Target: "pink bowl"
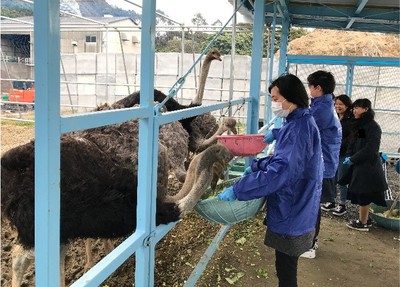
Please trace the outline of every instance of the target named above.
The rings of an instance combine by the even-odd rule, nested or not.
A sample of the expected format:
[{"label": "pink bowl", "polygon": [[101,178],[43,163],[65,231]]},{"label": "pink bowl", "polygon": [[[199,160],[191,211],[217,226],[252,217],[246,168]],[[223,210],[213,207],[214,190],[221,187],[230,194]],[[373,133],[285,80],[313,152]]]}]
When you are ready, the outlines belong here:
[{"label": "pink bowl", "polygon": [[264,135],[260,134],[251,134],[247,135],[225,135],[217,136],[217,142],[227,147],[230,152],[235,156],[254,156],[262,152],[267,145],[267,143],[263,143]]}]

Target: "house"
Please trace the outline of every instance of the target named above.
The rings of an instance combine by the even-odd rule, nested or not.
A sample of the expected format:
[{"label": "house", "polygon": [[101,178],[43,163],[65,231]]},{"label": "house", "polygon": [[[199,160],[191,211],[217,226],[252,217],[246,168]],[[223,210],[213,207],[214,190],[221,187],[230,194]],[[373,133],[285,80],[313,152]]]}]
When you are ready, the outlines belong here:
[{"label": "house", "polygon": [[[140,28],[135,21],[128,17],[96,17],[92,18],[78,17],[68,17],[62,16],[60,19],[60,30],[61,36],[60,49],[62,54],[85,53],[126,53],[140,53],[141,48],[140,44],[141,32]],[[33,16],[8,19],[2,19],[0,23],[1,27],[1,48],[6,59],[11,62],[22,61],[33,63],[33,44],[34,40],[33,27]],[[29,62],[25,59],[31,59]]]}]

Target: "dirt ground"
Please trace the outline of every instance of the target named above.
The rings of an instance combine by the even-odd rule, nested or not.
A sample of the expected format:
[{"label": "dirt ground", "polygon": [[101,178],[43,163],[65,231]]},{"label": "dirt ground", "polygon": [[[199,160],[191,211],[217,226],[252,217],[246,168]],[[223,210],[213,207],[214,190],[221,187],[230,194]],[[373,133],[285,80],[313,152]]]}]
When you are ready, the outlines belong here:
[{"label": "dirt ground", "polygon": [[[350,213],[342,218],[334,218],[328,213],[323,214],[320,236],[320,245],[316,259],[300,259],[298,277],[299,286],[316,286],[325,287],[375,286],[396,287],[400,286],[399,254],[399,232],[385,229],[374,225],[369,232],[360,232],[348,229],[345,225],[346,220],[356,217],[356,207],[349,206]],[[257,217],[231,227],[218,249],[211,259],[196,286],[247,286],[277,286],[274,263],[274,251],[262,244],[266,228],[262,223],[263,215],[261,211]],[[183,286],[195,266],[217,232],[220,226],[209,222],[194,213],[178,223],[157,245],[156,254],[155,286]],[[15,241],[9,224],[2,219],[1,234],[1,286],[11,286],[11,262],[10,253]],[[2,122],[1,131],[1,147],[3,153],[14,146],[27,142],[34,137],[33,126],[18,126]],[[68,285],[84,274],[84,240],[76,240],[70,245],[67,255],[66,281]],[[130,258],[100,286],[118,287],[133,286],[134,278],[134,259]],[[388,166],[389,182],[393,191],[399,191],[400,178],[395,174],[393,166]],[[102,242],[96,241],[93,247],[97,261],[105,255]],[[24,287],[34,286],[33,268],[30,268],[24,278]],[[179,185],[171,185],[171,189],[176,189]]]}]

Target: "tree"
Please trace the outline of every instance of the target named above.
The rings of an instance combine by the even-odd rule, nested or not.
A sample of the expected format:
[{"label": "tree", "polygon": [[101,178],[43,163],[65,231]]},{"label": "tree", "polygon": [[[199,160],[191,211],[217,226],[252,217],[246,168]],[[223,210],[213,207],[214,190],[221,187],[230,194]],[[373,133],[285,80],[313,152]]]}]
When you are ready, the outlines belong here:
[{"label": "tree", "polygon": [[[175,41],[181,41],[181,32],[177,31],[170,31],[166,32],[158,32],[156,36],[155,43],[155,48],[156,52],[170,52],[167,50],[170,42]],[[172,52],[177,52],[175,51],[169,51]],[[175,46],[175,44],[172,45]]]},{"label": "tree", "polygon": [[11,9],[7,7],[2,7],[1,10],[1,15],[4,16],[11,18],[14,18],[28,16],[33,16],[33,12],[31,9],[23,8],[15,9]]},{"label": "tree", "polygon": [[213,24],[212,22],[212,26],[223,26],[223,24],[218,18]]},{"label": "tree", "polygon": [[[236,33],[236,54],[241,55],[251,55],[252,39],[252,33]],[[222,55],[231,54],[232,32],[224,32],[220,34],[220,35],[214,43],[213,47],[217,48]],[[202,44],[202,49],[205,49],[214,36],[214,34],[210,34],[206,40]]]},{"label": "tree", "polygon": [[[239,25],[238,23],[237,27],[236,42],[236,54],[241,55],[251,55],[252,49],[252,42],[253,36],[251,24],[245,24]],[[222,55],[231,53],[232,32],[223,32],[214,43],[213,47],[217,48]],[[295,39],[303,36],[309,33],[304,29],[292,28],[289,33],[289,42]],[[278,51],[280,46],[280,29],[277,29],[275,36],[274,54]],[[267,45],[268,34],[265,30],[264,35],[265,42],[263,49],[263,57],[267,57],[269,53]],[[205,48],[214,36],[214,34],[210,34],[206,40],[202,45],[203,50]]]},{"label": "tree", "polygon": [[[190,53],[202,53],[214,37],[216,33],[206,33],[198,31],[186,33],[184,45],[185,52]],[[252,24],[246,23],[239,23],[237,26],[235,53],[238,55],[247,55],[251,56],[252,50],[252,41],[253,37],[252,28]],[[163,35],[156,37],[156,52],[181,52],[181,36],[180,32],[167,32]],[[231,54],[232,32],[222,32],[213,44],[213,47],[217,48],[222,55],[226,55]],[[293,28],[289,32],[289,42],[295,39],[303,36],[308,33],[305,29]],[[269,48],[267,45],[267,40],[270,34],[267,30],[267,26],[264,33],[264,37],[263,58],[270,54]],[[280,28],[277,29],[275,36],[274,54],[280,49]],[[199,16],[196,21],[192,20],[192,22],[197,23],[199,22],[195,22],[203,17],[198,12],[197,16]]]},{"label": "tree", "polygon": [[[160,15],[156,15],[156,25],[174,25],[174,23],[166,18],[162,17],[163,16],[167,17],[170,18],[166,13],[161,10],[157,9],[156,12]],[[162,16],[160,16],[161,14]]]},{"label": "tree", "polygon": [[208,24],[206,20],[202,15],[201,13],[196,13],[198,14],[195,14],[191,21],[194,25],[199,26],[207,26]]}]

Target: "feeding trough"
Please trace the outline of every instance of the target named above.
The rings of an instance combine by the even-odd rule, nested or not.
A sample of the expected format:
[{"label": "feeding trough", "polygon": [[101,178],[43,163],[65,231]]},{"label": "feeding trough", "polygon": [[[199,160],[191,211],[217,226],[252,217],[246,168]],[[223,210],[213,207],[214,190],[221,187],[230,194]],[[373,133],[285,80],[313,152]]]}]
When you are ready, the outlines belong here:
[{"label": "feeding trough", "polygon": [[250,134],[248,135],[225,135],[217,136],[217,142],[227,147],[230,152],[235,156],[255,156],[263,151],[268,144],[263,142],[265,136],[261,134]]},{"label": "feeding trough", "polygon": [[[211,197],[198,202],[194,209],[203,217],[208,220],[215,223],[225,225],[231,225],[251,218],[255,216],[260,210],[264,204],[266,199],[262,198],[246,201],[224,201],[216,197]],[[229,180],[217,185],[216,189],[221,191],[225,188],[233,185],[237,178]]]},{"label": "feeding trough", "polygon": [[[400,218],[390,217],[386,217],[385,212],[385,211],[389,211],[389,210],[392,206],[394,201],[392,200],[386,200],[387,206],[387,207],[378,206],[373,203],[370,204],[370,216],[377,224],[378,225],[387,229],[398,231],[400,230]],[[400,202],[397,200],[395,205],[392,210],[397,210],[397,212],[400,208]]]}]

